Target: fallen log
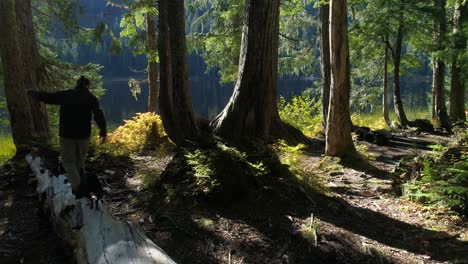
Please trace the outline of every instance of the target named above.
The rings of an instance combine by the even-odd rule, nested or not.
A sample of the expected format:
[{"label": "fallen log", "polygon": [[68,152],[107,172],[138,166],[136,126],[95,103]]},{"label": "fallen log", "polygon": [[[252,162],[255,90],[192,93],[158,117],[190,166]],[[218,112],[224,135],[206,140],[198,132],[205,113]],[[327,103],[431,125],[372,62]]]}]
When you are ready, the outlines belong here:
[{"label": "fallen log", "polygon": [[91,209],[89,198],[76,199],[64,175],[55,176],[49,175],[49,171],[41,167],[41,158],[28,155],[26,159],[32,171],[37,182],[36,190],[42,203],[43,209],[47,212],[57,234],[73,248],[75,257],[78,264],[126,264],[133,263],[144,264],[148,263],[169,264],[175,263],[167,254],[146,236],[141,229],[127,222],[123,222],[113,217],[100,201],[99,210]]}]

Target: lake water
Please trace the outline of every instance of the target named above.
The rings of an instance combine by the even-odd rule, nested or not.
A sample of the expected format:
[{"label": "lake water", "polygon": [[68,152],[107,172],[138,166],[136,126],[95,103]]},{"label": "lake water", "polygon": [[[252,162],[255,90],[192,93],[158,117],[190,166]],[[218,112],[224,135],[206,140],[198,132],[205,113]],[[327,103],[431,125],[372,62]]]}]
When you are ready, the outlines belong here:
[{"label": "lake water", "polygon": [[[110,124],[121,124],[123,120],[132,118],[138,112],[147,112],[148,92],[147,85],[142,85],[141,94],[135,99],[129,90],[127,78],[105,78],[103,87],[107,90],[105,95],[100,100],[102,108]],[[221,85],[217,78],[202,78],[198,77],[190,79],[191,91],[194,109],[197,113],[206,118],[213,118],[223,109],[231,97],[233,90],[233,84]],[[278,94],[288,99],[295,95],[297,95],[308,88],[312,87],[312,80],[280,80],[278,83]]]}]

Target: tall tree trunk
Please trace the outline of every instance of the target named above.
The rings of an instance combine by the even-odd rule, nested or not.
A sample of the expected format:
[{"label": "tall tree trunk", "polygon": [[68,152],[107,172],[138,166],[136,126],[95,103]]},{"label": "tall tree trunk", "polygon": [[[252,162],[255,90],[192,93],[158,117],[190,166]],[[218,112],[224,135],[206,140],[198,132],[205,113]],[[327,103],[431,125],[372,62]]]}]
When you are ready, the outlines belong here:
[{"label": "tall tree trunk", "polygon": [[347,26],[347,15],[346,0],[331,0],[330,5],[330,50],[331,72],[331,86],[330,103],[327,123],[326,136],[326,155],[332,156],[347,157],[354,156],[356,152],[351,135],[350,108],[350,93],[351,89],[350,72],[349,50]]},{"label": "tall tree trunk", "polygon": [[164,125],[170,139],[178,145],[183,144],[186,140],[197,136],[199,132],[194,116],[189,88],[186,42],[184,8],[184,0],[160,0],[159,3],[159,37],[161,80],[160,107]]},{"label": "tall tree trunk", "polygon": [[321,38],[321,66],[322,88],[322,127],[324,132],[326,130],[328,114],[330,95],[331,72],[330,65],[330,54],[329,31],[329,4],[323,4],[320,6]]},{"label": "tall tree trunk", "polygon": [[408,125],[408,121],[403,107],[403,103],[401,98],[400,87],[400,74],[401,54],[403,39],[404,30],[403,11],[405,10],[401,10],[402,13],[397,32],[396,40],[395,41],[394,50],[392,54],[394,67],[393,72],[393,82],[394,88],[393,86],[394,100],[394,107],[395,113],[400,123],[400,125],[404,127]]},{"label": "tall tree trunk", "polygon": [[[393,128],[393,124],[389,116],[388,99],[388,79],[387,75],[388,69],[388,45],[385,45],[384,62],[383,83],[382,105],[383,109],[383,113],[384,119],[388,127]],[[385,41],[388,42],[388,33],[385,37]]]},{"label": "tall tree trunk", "polygon": [[160,93],[159,100],[162,120],[165,130],[168,135],[172,135],[176,133],[175,130],[176,130],[173,118],[173,107],[172,64],[171,48],[169,27],[168,20],[169,21],[167,4],[169,0],[159,0],[158,3],[159,17],[158,38],[160,69]]},{"label": "tall tree trunk", "polygon": [[464,99],[465,97],[465,81],[461,77],[461,62],[459,58],[460,54],[466,47],[467,39],[461,31],[462,23],[467,20],[468,16],[468,5],[466,4],[462,5],[460,0],[456,4],[453,19],[453,25],[454,47],[455,53],[452,59],[451,89],[450,94],[450,116],[453,122],[466,122],[465,105]]},{"label": "tall tree trunk", "polygon": [[276,95],[277,91],[278,46],[279,24],[279,0],[246,0],[244,23],[240,56],[238,77],[232,97],[225,108],[211,123],[215,133],[225,138],[236,141],[244,139],[266,139],[270,137],[276,125],[280,123],[277,107]]},{"label": "tall tree trunk", "polygon": [[[21,1],[16,1],[15,8],[18,24],[21,49],[23,57],[23,66],[26,70],[27,75],[24,81],[25,88],[28,90],[33,89],[42,89],[43,77],[43,70],[42,59],[40,56],[38,48],[32,15],[32,7],[31,0],[19,0]],[[38,141],[44,143],[48,141],[49,137],[49,127],[47,111],[45,104],[41,103],[36,100],[28,100],[31,108],[35,132],[38,136]]]},{"label": "tall tree trunk", "polygon": [[2,0],[0,3],[0,40],[0,54],[3,67],[5,84],[5,93],[7,101],[7,107],[9,111],[13,138],[16,146],[19,151],[27,148],[32,145],[47,143],[49,134],[47,115],[44,105],[29,100],[27,94],[27,90],[34,89],[38,89],[39,81],[36,75],[38,74],[40,63],[32,20],[31,8],[31,4],[30,0],[21,0],[17,1],[9,0]]},{"label": "tall tree trunk", "polygon": [[[445,99],[445,62],[441,59],[434,56],[433,61],[433,102],[432,117],[433,121],[437,127],[441,127],[446,129],[450,132],[450,124],[448,119],[448,115],[446,110]],[[434,0],[434,6],[438,11],[434,23],[434,42],[435,50],[438,51],[444,50],[444,43],[443,39],[446,34],[447,30],[446,19],[446,10],[445,8],[446,0]]]},{"label": "tall tree trunk", "polygon": [[148,102],[148,111],[156,113],[157,109],[157,105],[159,92],[158,81],[158,75],[159,73],[157,59],[157,49],[156,28],[155,19],[152,14],[148,13],[146,16],[147,24],[147,36],[148,70],[149,95]]}]

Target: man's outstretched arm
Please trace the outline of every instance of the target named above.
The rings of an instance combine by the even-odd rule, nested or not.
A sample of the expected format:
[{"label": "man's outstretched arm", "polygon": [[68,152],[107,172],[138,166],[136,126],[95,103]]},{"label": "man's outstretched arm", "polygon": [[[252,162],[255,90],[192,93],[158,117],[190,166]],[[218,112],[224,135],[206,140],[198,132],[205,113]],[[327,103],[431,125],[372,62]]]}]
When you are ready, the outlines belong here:
[{"label": "man's outstretched arm", "polygon": [[51,93],[46,92],[34,91],[30,90],[29,92],[28,90],[28,95],[37,100],[43,102],[47,104],[53,104],[58,105],[63,104],[66,102],[67,98],[67,91],[62,91]]}]

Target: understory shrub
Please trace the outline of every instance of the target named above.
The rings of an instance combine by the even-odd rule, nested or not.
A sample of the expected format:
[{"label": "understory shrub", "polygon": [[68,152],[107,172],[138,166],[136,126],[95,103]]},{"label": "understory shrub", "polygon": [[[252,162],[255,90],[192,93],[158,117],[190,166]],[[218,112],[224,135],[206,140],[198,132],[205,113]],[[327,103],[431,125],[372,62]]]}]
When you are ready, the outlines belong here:
[{"label": "understory shrub", "polygon": [[116,128],[114,132],[108,134],[107,143],[99,147],[98,150],[111,154],[120,155],[126,155],[140,152],[144,150],[153,148],[163,143],[168,143],[169,140],[165,131],[164,130],[161,118],[157,115],[148,111],[147,113],[138,113],[130,120],[125,120],[123,125]]},{"label": "understory shrub", "polygon": [[432,145],[433,151],[425,155],[422,161],[422,169],[409,181],[403,185],[403,193],[408,199],[422,203],[431,206],[443,206],[461,215],[468,215],[468,147],[464,140],[454,145],[446,147],[441,147],[441,145]]},{"label": "understory shrub", "polygon": [[[233,147],[228,146],[218,141],[213,148],[207,149],[196,149],[192,151],[188,151],[185,156],[188,165],[189,165],[196,185],[195,192],[198,193],[208,194],[214,191],[227,190],[231,188],[235,188],[246,189],[250,187],[245,184],[238,183],[247,180],[241,178],[256,177],[264,176],[268,170],[262,162],[255,162],[249,161],[247,154]],[[244,190],[229,190],[229,192],[236,191],[242,192]]]},{"label": "understory shrub", "polygon": [[16,149],[13,140],[12,136],[8,134],[1,134],[0,132],[0,166],[2,166],[15,155]]},{"label": "understory shrub", "polygon": [[300,95],[293,97],[290,102],[287,102],[284,97],[281,97],[278,107],[280,116],[283,121],[288,123],[296,128],[300,130],[307,136],[311,137],[318,136],[322,131],[321,105],[321,101],[318,99],[313,97],[310,90],[307,90]]}]

